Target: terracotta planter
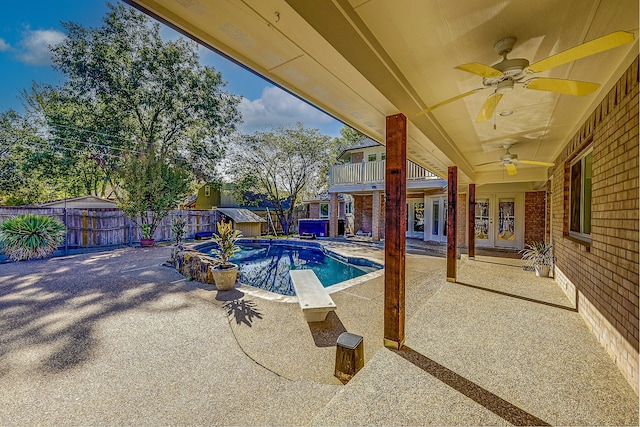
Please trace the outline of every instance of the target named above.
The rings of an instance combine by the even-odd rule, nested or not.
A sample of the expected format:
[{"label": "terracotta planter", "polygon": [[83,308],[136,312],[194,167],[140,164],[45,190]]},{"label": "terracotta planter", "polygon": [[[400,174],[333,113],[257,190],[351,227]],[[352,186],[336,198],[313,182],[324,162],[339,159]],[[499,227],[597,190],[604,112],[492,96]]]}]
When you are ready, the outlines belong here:
[{"label": "terracotta planter", "polygon": [[234,264],[229,264],[232,266],[225,268],[223,268],[220,266],[215,267],[210,270],[215,282],[216,288],[220,291],[225,291],[233,289],[237,280],[238,274],[238,266]]},{"label": "terracotta planter", "polygon": [[142,247],[151,247],[155,245],[155,240],[153,239],[142,238],[140,241],[141,248]]}]

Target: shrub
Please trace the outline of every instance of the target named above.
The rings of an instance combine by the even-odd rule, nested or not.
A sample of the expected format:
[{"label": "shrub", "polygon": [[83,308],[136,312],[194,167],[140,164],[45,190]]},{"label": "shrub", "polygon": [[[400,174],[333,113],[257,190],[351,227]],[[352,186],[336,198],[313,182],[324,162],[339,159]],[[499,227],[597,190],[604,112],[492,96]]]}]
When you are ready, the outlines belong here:
[{"label": "shrub", "polygon": [[64,241],[65,227],[59,220],[50,217],[31,214],[24,214],[12,217],[0,224],[0,246],[7,256],[14,261],[17,261],[49,257],[58,246]]}]

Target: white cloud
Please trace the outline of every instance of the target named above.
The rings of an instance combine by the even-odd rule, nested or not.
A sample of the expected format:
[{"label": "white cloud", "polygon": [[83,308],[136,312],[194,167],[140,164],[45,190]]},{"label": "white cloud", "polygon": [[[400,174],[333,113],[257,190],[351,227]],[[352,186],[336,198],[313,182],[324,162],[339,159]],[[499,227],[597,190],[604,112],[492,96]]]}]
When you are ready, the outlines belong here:
[{"label": "white cloud", "polygon": [[261,98],[251,101],[243,97],[239,108],[242,114],[244,122],[240,129],[247,133],[251,133],[257,130],[267,130],[276,127],[293,125],[297,122],[302,122],[306,128],[322,128],[334,121],[331,117],[284,91],[278,88],[270,86],[263,89]]},{"label": "white cloud", "polygon": [[26,30],[20,43],[20,50],[16,56],[18,60],[30,65],[49,65],[51,62],[51,53],[48,47],[57,45],[63,42],[66,37],[64,33],[54,30]]},{"label": "white cloud", "polygon": [[4,51],[8,51],[12,49],[11,48],[10,44],[5,41],[4,39],[0,38],[0,52]]}]

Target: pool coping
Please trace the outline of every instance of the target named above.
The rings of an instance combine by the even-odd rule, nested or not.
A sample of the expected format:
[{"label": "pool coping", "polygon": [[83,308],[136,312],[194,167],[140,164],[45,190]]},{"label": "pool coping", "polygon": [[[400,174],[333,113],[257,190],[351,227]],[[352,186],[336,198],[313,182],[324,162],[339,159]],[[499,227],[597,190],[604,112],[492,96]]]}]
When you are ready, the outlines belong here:
[{"label": "pool coping", "polygon": [[[308,241],[292,239],[265,239],[246,238],[238,240],[238,243],[263,243],[267,242],[271,244],[293,245],[316,248],[322,250],[322,252],[343,262],[349,263],[357,266],[374,267],[378,267],[379,270],[372,272],[329,286],[325,288],[329,294],[332,294],[379,277],[384,274],[384,264],[378,260],[373,260],[366,257],[352,257],[344,255],[329,249],[319,241],[312,242]],[[273,292],[261,289],[239,282],[238,282],[234,288],[248,295],[271,301],[287,303],[297,303],[299,297],[283,295]],[[187,245],[193,249],[198,250],[213,245],[213,241],[209,241],[190,245]]]}]

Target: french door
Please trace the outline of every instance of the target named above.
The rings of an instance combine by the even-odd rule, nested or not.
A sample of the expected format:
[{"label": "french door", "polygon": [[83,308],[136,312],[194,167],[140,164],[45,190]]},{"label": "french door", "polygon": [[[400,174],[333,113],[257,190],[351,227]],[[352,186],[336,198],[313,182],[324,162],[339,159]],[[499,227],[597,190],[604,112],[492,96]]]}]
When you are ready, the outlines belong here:
[{"label": "french door", "polygon": [[423,238],[425,229],[425,205],[423,200],[412,200],[407,203],[407,237],[416,237]]},{"label": "french door", "polygon": [[431,198],[427,199],[428,213],[428,229],[425,234],[425,240],[445,242],[447,238],[447,212],[448,204],[446,198],[438,197],[440,198]]},{"label": "french door", "polygon": [[481,196],[476,198],[475,217],[475,241],[477,246],[488,247],[518,248],[522,246],[522,242],[524,230],[524,215],[523,202],[519,196],[511,195],[490,195],[488,196]]}]

